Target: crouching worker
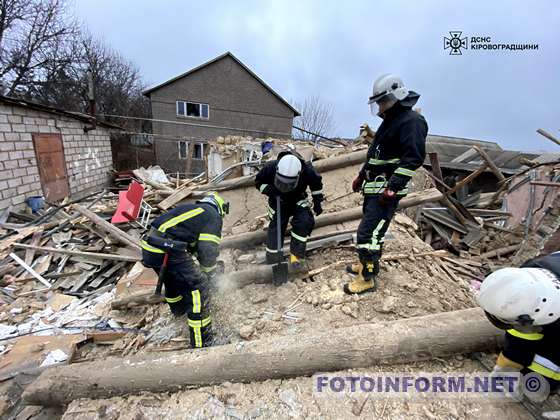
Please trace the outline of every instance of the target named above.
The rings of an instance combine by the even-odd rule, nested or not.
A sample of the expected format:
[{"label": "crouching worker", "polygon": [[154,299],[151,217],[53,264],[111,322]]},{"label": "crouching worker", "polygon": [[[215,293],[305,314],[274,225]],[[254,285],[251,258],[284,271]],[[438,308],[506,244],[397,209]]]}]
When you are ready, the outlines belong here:
[{"label": "crouching worker", "polygon": [[[198,348],[210,345],[212,337],[211,330],[211,318],[208,312],[208,291],[209,281],[215,274],[221,236],[223,218],[229,211],[229,203],[225,202],[217,193],[213,192],[194,204],[181,205],[155,219],[151,224],[151,228],[141,241],[144,266],[152,268],[159,273],[167,252],[168,258],[163,280],[165,288],[165,299],[174,315],[179,316],[186,314],[192,347]],[[198,261],[200,266],[195,265],[194,256]]]},{"label": "crouching worker", "polygon": [[524,374],[537,372],[548,381],[551,391],[558,391],[560,382],[560,351],[558,347],[560,336],[560,251],[555,253],[528,261],[519,268],[502,268],[489,275],[482,284],[477,299],[478,303],[484,310],[489,320],[497,327],[506,331],[504,347],[497,360],[494,372],[506,372],[519,371]]},{"label": "crouching worker", "polygon": [[282,251],[277,249],[277,196],[281,199],[280,215],[282,243],[290,217],[292,226],[290,249],[290,264],[292,269],[297,270],[303,267],[306,248],[306,242],[313,229],[315,222],[307,196],[307,188],[310,187],[313,204],[313,210],[317,216],[323,212],[321,204],[323,200],[322,185],[322,178],[315,170],[310,162],[306,162],[294,153],[288,151],[279,153],[277,160],[268,162],[259,172],[256,176],[256,187],[260,192],[268,197],[268,212],[270,221],[267,233],[266,252],[266,260],[269,265],[281,261]]}]

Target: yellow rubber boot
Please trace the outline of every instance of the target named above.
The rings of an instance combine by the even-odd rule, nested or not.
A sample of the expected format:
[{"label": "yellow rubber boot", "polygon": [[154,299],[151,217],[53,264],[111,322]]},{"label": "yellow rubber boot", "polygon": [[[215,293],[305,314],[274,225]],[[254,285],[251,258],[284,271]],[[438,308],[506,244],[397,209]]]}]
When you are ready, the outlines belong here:
[{"label": "yellow rubber boot", "polygon": [[293,254],[290,254],[289,262],[290,266],[290,271],[295,272],[296,272],[300,271],[304,269],[304,259],[301,259]]},{"label": "yellow rubber boot", "polygon": [[359,267],[358,275],[351,282],[344,285],[343,289],[346,294],[360,294],[368,292],[376,291],[376,285],[373,276],[367,279],[363,277],[363,273],[364,269],[368,270],[369,272],[373,273],[373,263],[367,263],[368,267],[364,267],[360,262]]}]

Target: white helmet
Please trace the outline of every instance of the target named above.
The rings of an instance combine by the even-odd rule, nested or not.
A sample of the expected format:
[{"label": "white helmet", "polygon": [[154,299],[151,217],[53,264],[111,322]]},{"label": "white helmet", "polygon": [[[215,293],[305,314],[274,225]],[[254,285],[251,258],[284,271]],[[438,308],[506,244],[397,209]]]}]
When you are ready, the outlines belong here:
[{"label": "white helmet", "polygon": [[274,183],[275,187],[281,192],[284,193],[294,190],[297,184],[302,167],[301,160],[292,154],[284,154],[279,160],[277,164],[276,174]]},{"label": "white helmet", "polygon": [[374,104],[379,101],[386,100],[398,101],[407,97],[409,93],[408,89],[405,87],[401,78],[392,74],[385,74],[376,79],[373,86],[373,91],[372,95],[369,99],[368,103],[374,115]]},{"label": "white helmet", "polygon": [[539,268],[504,268],[496,271],[488,276],[481,285],[477,299],[478,303],[485,311],[493,323],[500,328],[511,328],[529,326],[537,326],[549,324],[560,318],[560,282],[551,271]]}]

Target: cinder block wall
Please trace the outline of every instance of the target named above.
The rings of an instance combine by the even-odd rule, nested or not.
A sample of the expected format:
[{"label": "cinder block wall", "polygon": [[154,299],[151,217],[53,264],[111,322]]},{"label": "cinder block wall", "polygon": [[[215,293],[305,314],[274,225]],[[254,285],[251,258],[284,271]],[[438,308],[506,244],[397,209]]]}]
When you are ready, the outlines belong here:
[{"label": "cinder block wall", "polygon": [[110,178],[110,171],[112,167],[112,160],[109,130],[103,127],[84,133],[84,122],[68,117],[23,107],[0,104],[0,209],[21,205],[28,196],[43,195],[32,138],[32,134],[60,133],[62,136],[70,191],[71,195],[106,185]]}]

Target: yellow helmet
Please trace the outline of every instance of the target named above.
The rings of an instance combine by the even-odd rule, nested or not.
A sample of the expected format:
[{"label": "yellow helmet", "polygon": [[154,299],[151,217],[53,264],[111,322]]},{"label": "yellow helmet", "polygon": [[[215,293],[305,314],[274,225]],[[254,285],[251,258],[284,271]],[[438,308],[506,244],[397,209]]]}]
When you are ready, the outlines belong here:
[{"label": "yellow helmet", "polygon": [[216,192],[208,192],[204,198],[198,202],[206,202],[211,204],[215,206],[222,217],[229,213],[229,202],[227,202]]}]

